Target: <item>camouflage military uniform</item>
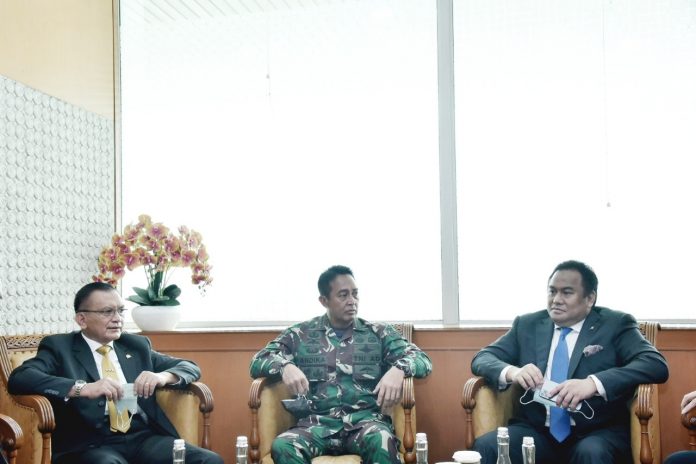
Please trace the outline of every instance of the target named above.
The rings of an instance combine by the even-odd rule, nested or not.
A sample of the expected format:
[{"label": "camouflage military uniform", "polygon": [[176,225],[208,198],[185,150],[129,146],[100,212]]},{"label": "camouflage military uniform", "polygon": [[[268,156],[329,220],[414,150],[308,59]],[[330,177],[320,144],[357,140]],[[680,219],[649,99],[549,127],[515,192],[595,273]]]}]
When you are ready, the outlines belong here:
[{"label": "camouflage military uniform", "polygon": [[408,343],[391,325],[372,323],[356,318],[353,327],[346,329],[340,339],[330,325],[328,317],[324,315],[290,327],[253,357],[250,368],[252,377],[280,378],[283,366],[291,362],[303,371],[310,383],[308,398],[311,402],[308,415],[299,419],[295,427],[280,435],[273,442],[272,455],[276,464],[310,463],[312,457],[324,454],[360,454],[364,463],[376,464],[400,463],[399,448],[390,417],[381,413],[373,391],[384,373],[393,366],[403,370],[406,376],[425,377],[431,372],[432,365],[428,356],[416,346]]}]

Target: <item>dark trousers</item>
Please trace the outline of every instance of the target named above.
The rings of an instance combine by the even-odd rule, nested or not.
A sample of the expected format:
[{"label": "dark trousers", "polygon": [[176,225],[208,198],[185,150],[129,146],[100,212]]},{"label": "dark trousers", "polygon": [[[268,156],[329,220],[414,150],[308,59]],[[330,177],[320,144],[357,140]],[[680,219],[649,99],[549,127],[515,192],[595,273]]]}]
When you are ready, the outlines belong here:
[{"label": "dark trousers", "polygon": [[[132,420],[130,429],[126,434],[114,432],[98,446],[93,445],[77,452],[58,455],[52,459],[52,464],[171,464],[174,437],[156,434],[142,419],[139,415],[135,415]],[[186,464],[223,464],[222,458],[214,452],[186,443]],[[108,423],[108,415],[104,420]]]},{"label": "dark trousers", "polygon": [[[523,423],[516,423],[508,426],[509,438],[509,454],[513,464],[522,463],[522,450],[521,446],[523,437],[530,436],[534,438],[537,464],[556,464],[560,463],[579,464],[622,464],[631,462],[630,434],[628,430],[604,429],[599,429],[581,436],[572,431],[570,436],[562,443],[558,443],[550,434],[548,427],[539,428]],[[473,449],[479,452],[482,456],[481,464],[495,464],[497,459],[497,431],[493,431],[476,439]]]},{"label": "dark trousers", "polygon": [[670,454],[664,462],[664,464],[696,464],[696,451],[682,451]]}]

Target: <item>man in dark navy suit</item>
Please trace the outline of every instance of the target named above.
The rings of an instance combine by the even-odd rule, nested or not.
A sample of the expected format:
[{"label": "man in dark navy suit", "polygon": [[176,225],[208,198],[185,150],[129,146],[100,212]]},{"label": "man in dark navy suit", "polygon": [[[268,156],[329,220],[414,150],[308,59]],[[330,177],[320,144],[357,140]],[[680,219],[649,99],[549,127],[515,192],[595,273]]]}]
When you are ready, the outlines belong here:
[{"label": "man in dark navy suit", "polygon": [[[664,383],[668,377],[668,368],[665,359],[641,334],[635,319],[628,314],[596,306],[598,279],[589,266],[577,261],[566,261],[556,267],[549,278],[546,310],[517,317],[509,331],[496,341],[479,352],[472,361],[472,372],[485,378],[490,385],[503,390],[515,381],[527,391],[521,401],[529,403],[520,407],[520,412],[508,424],[512,462],[522,462],[521,445],[523,436],[532,436],[536,443],[536,463],[606,464],[631,462],[629,411],[627,406],[637,386],[643,383]],[[473,448],[483,455],[482,464],[497,462],[496,431],[477,438]],[[532,400],[534,394],[549,379],[559,384],[547,391],[548,397],[554,398],[557,407]]]},{"label": "man in dark navy suit", "polygon": [[[184,386],[200,378],[200,370],[194,363],[162,354],[152,350],[150,341],[144,336],[122,333],[124,306],[119,294],[108,284],[96,282],[84,286],[76,295],[74,304],[76,321],[81,330],[73,333],[47,336],[41,342],[36,356],[26,361],[11,373],[8,386],[11,394],[43,394],[51,401],[56,419],[56,428],[52,436],[52,462],[63,464],[126,464],[131,463],[154,464],[171,464],[173,440],[178,437],[176,430],[156,403],[154,390],[165,385]],[[222,458],[212,452],[187,443],[186,450],[186,463],[223,464]],[[114,401],[124,399],[124,383],[132,383],[138,397],[136,413],[116,413]]]}]

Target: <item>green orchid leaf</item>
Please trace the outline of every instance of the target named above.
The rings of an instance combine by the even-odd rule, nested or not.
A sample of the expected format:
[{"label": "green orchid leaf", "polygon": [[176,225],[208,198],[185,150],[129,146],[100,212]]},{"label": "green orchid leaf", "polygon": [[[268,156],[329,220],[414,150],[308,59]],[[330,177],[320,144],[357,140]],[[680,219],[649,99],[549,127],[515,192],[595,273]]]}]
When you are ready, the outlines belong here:
[{"label": "green orchid leaf", "polygon": [[174,299],[178,298],[181,294],[181,290],[176,284],[172,284],[165,288],[163,292],[164,295],[170,297],[168,298]]},{"label": "green orchid leaf", "polygon": [[163,276],[163,272],[160,271],[155,273],[155,276],[151,286],[156,293],[158,293],[161,287],[162,283]]},{"label": "green orchid leaf", "polygon": [[149,294],[148,289],[139,288],[137,287],[133,287],[133,289],[138,296],[145,299],[149,299]]},{"label": "green orchid leaf", "polygon": [[143,298],[138,295],[133,295],[126,298],[126,299],[140,305],[144,306],[148,306],[152,305],[149,299]]}]

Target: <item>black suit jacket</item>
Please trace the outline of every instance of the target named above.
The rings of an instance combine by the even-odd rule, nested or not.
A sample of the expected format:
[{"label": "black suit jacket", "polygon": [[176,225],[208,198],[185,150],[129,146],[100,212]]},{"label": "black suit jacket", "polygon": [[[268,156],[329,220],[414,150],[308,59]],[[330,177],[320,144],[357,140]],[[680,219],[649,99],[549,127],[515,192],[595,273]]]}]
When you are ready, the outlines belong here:
[{"label": "black suit jacket", "polygon": [[[576,423],[575,430],[579,433],[603,427],[627,427],[629,419],[628,402],[633,396],[635,388],[641,383],[664,383],[668,377],[668,367],[664,358],[641,334],[632,315],[596,306],[586,318],[570,358],[568,378],[584,379],[593,374],[600,380],[606,391],[607,401],[598,395],[586,400],[596,413],[590,421],[578,413],[572,416]],[[515,318],[510,330],[495,342],[479,352],[472,361],[472,373],[485,377],[488,383],[497,389],[499,376],[503,368],[510,364],[519,367],[532,363],[545,373],[555,324],[544,310]],[[546,408],[535,401],[520,408],[521,414],[517,419],[543,428],[546,418]],[[586,346],[602,347],[593,354],[584,353]],[[590,411],[583,405],[585,414],[590,415]],[[531,391],[524,400],[531,400]]]},{"label": "black suit jacket", "polygon": [[[56,428],[52,436],[52,447],[54,458],[64,453],[78,451],[93,446],[99,446],[110,433],[108,422],[105,418],[105,399],[72,398],[65,400],[76,380],[81,379],[91,383],[100,379],[92,352],[79,331],[68,334],[52,335],[42,339],[35,357],[27,360],[13,371],[9,379],[8,388],[11,394],[44,394],[52,403],[56,420]],[[162,372],[167,371],[177,375],[183,380],[179,385],[184,386],[200,377],[200,369],[193,363],[153,351],[150,340],[143,336],[123,333],[113,346],[126,379],[131,384],[142,371]],[[178,437],[176,430],[156,403],[155,396],[139,398],[137,403],[147,416],[150,427],[157,433]]]}]

